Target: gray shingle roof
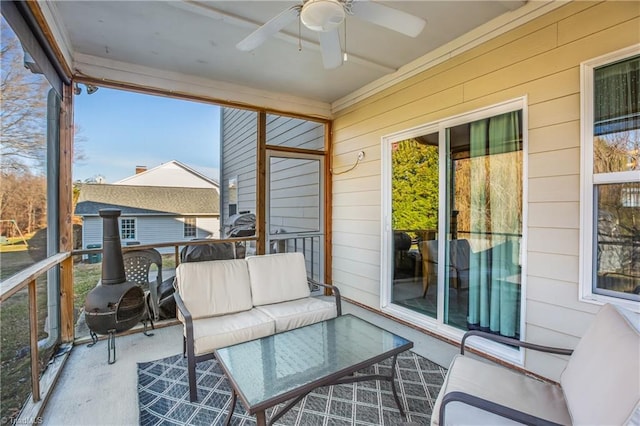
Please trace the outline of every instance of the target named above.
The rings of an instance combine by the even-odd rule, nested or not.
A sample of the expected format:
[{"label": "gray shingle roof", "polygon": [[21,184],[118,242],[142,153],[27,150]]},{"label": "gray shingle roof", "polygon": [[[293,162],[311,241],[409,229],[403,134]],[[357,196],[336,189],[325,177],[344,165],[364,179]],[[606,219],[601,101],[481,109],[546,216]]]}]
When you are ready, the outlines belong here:
[{"label": "gray shingle roof", "polygon": [[124,216],[147,214],[170,215],[219,215],[219,196],[217,190],[204,188],[190,188],[147,186],[117,185],[102,184],[81,184],[79,197],[75,211],[76,215],[85,216],[98,215],[98,210],[104,208],[119,208]]}]

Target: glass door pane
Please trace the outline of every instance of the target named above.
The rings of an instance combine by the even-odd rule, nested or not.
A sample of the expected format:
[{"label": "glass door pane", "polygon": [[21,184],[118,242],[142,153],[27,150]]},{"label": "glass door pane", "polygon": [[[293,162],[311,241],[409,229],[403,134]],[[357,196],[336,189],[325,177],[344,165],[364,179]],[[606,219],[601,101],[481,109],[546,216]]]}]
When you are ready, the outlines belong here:
[{"label": "glass door pane", "polygon": [[393,241],[391,261],[392,276],[391,302],[429,316],[435,318],[437,314],[438,274],[437,259],[437,238],[439,195],[439,163],[438,132],[396,142],[391,145],[391,166],[392,170],[391,195]]},{"label": "glass door pane", "polygon": [[520,247],[522,235],[522,111],[516,111],[446,129],[448,166],[447,179],[447,195],[448,201],[446,254],[445,265],[445,315],[444,322],[460,329],[480,329],[512,337],[519,337],[519,326],[521,270]]}]

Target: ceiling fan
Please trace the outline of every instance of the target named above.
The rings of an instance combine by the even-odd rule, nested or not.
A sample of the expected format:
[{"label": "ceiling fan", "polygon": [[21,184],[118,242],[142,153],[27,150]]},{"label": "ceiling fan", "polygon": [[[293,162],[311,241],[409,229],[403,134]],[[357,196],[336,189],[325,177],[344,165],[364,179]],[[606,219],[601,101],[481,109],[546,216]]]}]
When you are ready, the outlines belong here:
[{"label": "ceiling fan", "polygon": [[299,18],[303,25],[309,29],[318,33],[324,68],[331,69],[340,66],[343,62],[343,57],[338,29],[348,14],[355,17],[415,38],[424,28],[426,21],[410,14],[369,0],[303,0],[303,2],[290,7],[268,21],[236,45],[239,50],[246,51],[253,50],[265,42],[268,38]]}]

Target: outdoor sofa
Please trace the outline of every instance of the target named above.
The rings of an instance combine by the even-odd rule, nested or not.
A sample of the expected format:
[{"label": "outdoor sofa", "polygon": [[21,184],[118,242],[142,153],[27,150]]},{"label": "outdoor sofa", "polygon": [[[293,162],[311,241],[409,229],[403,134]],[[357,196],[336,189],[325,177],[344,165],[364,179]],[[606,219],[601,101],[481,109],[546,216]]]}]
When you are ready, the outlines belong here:
[{"label": "outdoor sofa", "polygon": [[[435,404],[431,422],[432,426],[469,424],[480,425],[523,424],[550,425],[640,425],[640,319],[638,314],[610,305],[604,305],[573,351],[536,345],[477,331],[468,331],[462,339],[461,354],[454,358]],[[515,371],[463,355],[467,337],[479,336],[512,345],[564,355],[571,355],[561,376],[559,385],[541,381]]]},{"label": "outdoor sofa", "polygon": [[[229,260],[207,261],[180,264],[176,270],[176,291],[174,295],[178,309],[178,318],[183,324],[184,351],[188,359],[188,371],[191,402],[197,401],[197,390],[195,368],[197,362],[212,358],[215,349],[259,338],[333,318],[341,314],[340,293],[336,287],[308,280],[304,256],[300,253],[283,253]],[[317,285],[331,290],[332,296],[311,296],[310,285]]]}]

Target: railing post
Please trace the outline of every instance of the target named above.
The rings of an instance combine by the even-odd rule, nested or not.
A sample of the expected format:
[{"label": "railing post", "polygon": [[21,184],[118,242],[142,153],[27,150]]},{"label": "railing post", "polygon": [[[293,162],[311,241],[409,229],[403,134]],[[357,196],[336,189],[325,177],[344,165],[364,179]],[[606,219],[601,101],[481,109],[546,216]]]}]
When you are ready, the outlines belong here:
[{"label": "railing post", "polygon": [[38,337],[38,325],[37,321],[38,317],[37,306],[37,294],[36,279],[29,280],[28,288],[29,310],[30,341],[31,371],[32,396],[34,402],[40,401],[39,372]]},{"label": "railing post", "polygon": [[74,339],[75,328],[74,323],[74,295],[73,272],[73,256],[71,256],[60,263],[60,298],[61,338],[62,342],[72,342]]},{"label": "railing post", "polygon": [[176,269],[178,267],[180,262],[179,255],[179,246],[176,245],[174,248],[175,254],[175,265]]}]

